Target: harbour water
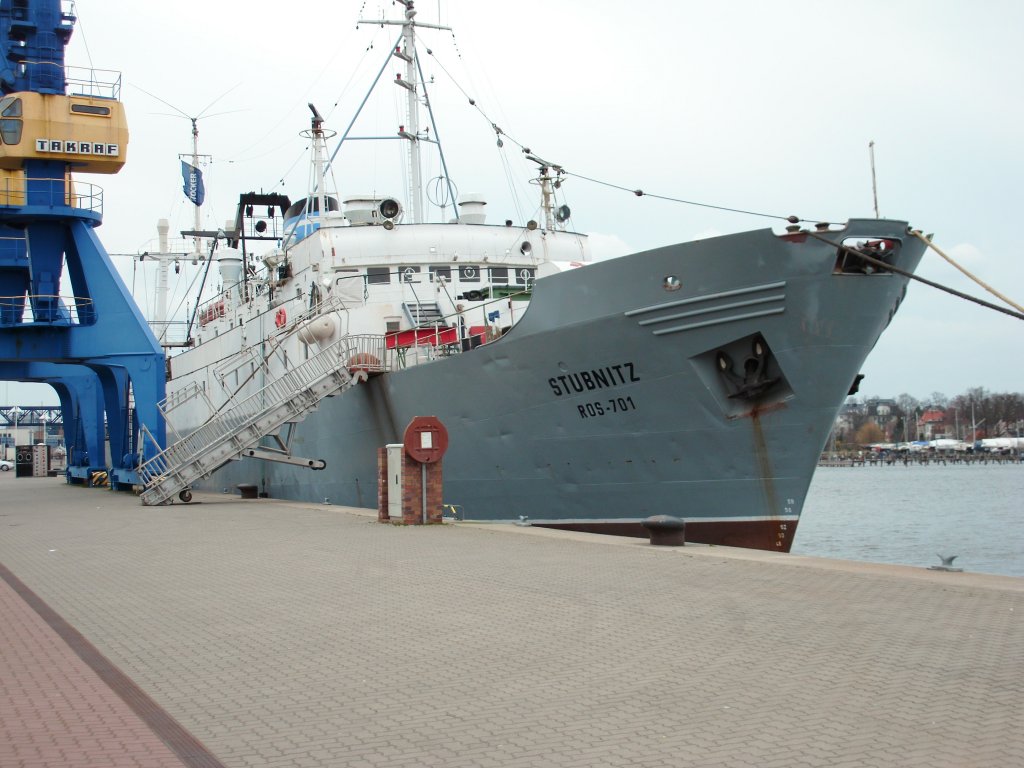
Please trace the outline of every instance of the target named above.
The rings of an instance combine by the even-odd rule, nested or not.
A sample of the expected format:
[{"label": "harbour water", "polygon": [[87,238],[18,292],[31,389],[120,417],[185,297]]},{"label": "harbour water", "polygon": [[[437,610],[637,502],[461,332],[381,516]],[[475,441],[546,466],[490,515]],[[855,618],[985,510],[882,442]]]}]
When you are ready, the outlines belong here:
[{"label": "harbour water", "polygon": [[938,555],[959,555],[953,565],[967,571],[1024,577],[1024,464],[873,466],[845,468],[818,468],[812,481],[792,550],[794,554],[918,566],[940,565]]}]

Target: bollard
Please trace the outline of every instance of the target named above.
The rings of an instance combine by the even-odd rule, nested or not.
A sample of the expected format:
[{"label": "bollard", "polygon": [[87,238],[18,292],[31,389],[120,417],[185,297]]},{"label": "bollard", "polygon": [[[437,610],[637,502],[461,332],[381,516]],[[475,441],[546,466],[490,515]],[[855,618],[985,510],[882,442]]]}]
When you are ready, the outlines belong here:
[{"label": "bollard", "polygon": [[679,518],[668,515],[657,515],[647,518],[642,522],[642,526],[649,531],[651,545],[666,546],[685,546],[685,521]]}]

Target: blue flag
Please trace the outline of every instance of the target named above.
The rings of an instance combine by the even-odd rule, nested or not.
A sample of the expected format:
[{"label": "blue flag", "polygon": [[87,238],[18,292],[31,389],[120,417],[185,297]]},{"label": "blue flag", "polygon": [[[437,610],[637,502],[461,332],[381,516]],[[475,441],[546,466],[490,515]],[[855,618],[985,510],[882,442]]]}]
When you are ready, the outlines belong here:
[{"label": "blue flag", "polygon": [[205,191],[202,177],[202,173],[200,169],[189,164],[182,160],[181,163],[181,169],[183,180],[183,191],[190,201],[197,206],[202,206],[205,196]]}]

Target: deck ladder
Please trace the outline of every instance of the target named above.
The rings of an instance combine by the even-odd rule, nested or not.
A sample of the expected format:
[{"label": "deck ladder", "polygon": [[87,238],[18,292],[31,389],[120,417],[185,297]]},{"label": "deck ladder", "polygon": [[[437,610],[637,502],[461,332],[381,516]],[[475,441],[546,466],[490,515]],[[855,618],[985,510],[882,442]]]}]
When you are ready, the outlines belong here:
[{"label": "deck ladder", "polygon": [[[344,336],[308,359],[297,365],[257,392],[235,404],[230,403],[200,427],[142,464],[138,471],[144,488],[141,498],[144,505],[162,504],[260,443],[263,438],[274,434],[287,423],[300,421],[313,411],[324,398],[345,390],[372,373],[384,371],[383,336]],[[358,360],[358,371],[351,373],[348,366],[352,360]]]}]

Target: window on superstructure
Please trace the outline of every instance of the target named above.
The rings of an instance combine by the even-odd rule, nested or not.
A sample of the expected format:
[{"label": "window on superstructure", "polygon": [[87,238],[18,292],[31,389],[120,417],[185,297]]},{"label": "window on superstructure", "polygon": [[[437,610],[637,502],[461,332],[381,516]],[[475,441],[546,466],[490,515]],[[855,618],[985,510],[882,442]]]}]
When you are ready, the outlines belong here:
[{"label": "window on superstructure", "polygon": [[419,283],[421,279],[420,273],[422,269],[418,266],[404,266],[399,268],[399,273],[401,277],[401,282],[406,283]]},{"label": "window on superstructure", "polygon": [[480,274],[481,271],[479,267],[472,265],[459,266],[459,278],[461,282],[480,282],[481,277]]},{"label": "window on superstructure", "polygon": [[21,119],[22,115],[22,102],[21,98],[7,97],[0,101],[0,136],[5,144],[16,145],[20,143],[22,136],[23,123]]},{"label": "window on superstructure", "polygon": [[440,266],[432,265],[428,267],[431,282],[438,282],[439,277],[443,278],[446,282],[451,282],[452,272],[450,266]]},{"label": "window on superstructure", "polygon": [[390,284],[390,272],[388,268],[384,267],[369,267],[367,270],[367,284]]},{"label": "window on superstructure", "polygon": [[490,268],[490,281],[494,284],[507,284],[509,281],[508,268],[502,267],[500,268]]},{"label": "window on superstructure", "polygon": [[0,115],[10,118],[15,117],[22,117],[22,99],[13,97],[7,97],[0,101]]},{"label": "window on superstructure", "polygon": [[531,268],[519,268],[515,270],[516,278],[515,280],[516,284],[526,286],[532,286],[535,280],[535,269]]},{"label": "window on superstructure", "polygon": [[23,123],[18,119],[0,119],[0,136],[5,144],[14,145],[19,144],[21,140]]},{"label": "window on superstructure", "polygon": [[110,116],[111,112],[109,107],[75,103],[70,106],[71,112],[76,113],[103,116]]}]

